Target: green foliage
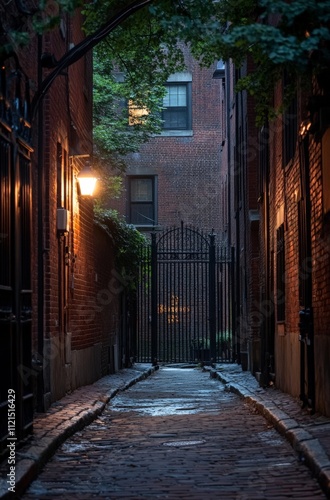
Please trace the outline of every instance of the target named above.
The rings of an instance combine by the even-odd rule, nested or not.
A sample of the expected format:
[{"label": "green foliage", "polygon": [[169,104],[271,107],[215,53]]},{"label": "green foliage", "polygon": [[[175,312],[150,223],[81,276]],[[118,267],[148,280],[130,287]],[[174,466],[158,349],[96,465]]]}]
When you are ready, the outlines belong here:
[{"label": "green foliage", "polygon": [[112,210],[97,209],[95,212],[95,219],[106,231],[112,240],[115,253],[115,263],[116,269],[120,274],[126,284],[128,290],[134,290],[137,284],[139,269],[144,248],[148,247],[148,240],[132,225],[128,225],[125,221],[116,211]]},{"label": "green foliage", "polygon": [[[150,0],[144,7],[122,20],[96,47],[95,85],[96,117],[95,130],[96,154],[103,158],[108,158],[109,164],[123,166],[123,156],[129,152],[137,150],[140,145],[158,130],[161,89],[169,74],[182,69],[184,63],[180,43],[189,44],[192,52],[202,65],[208,66],[218,59],[233,60],[239,68],[248,56],[256,63],[253,78],[244,78],[237,89],[246,89],[253,95],[261,96],[264,104],[259,111],[261,120],[271,109],[272,86],[286,70],[295,80],[308,79],[313,75],[321,75],[329,71],[330,61],[330,0],[220,0]],[[78,5],[83,5],[86,33],[93,33],[125,8],[129,10],[137,3],[132,0],[95,0],[88,2],[81,0],[59,0],[51,2],[40,0],[37,11],[25,16],[30,18],[34,31],[40,33],[57,25],[63,13],[72,12]],[[118,113],[119,99],[133,99],[135,103],[151,110],[139,123],[127,128],[127,116]],[[15,47],[27,42],[27,33],[14,26],[11,32],[5,30],[7,38],[2,45],[2,50],[10,51],[10,42]],[[110,77],[112,69],[125,74],[125,83],[120,86]]]},{"label": "green foliage", "polygon": [[[94,130],[95,156],[102,159],[112,169],[125,170],[125,155],[138,151],[142,144],[161,131],[161,104],[165,89],[164,84],[171,73],[183,69],[183,59],[181,50],[177,47],[177,41],[168,37],[157,20],[146,8],[126,20],[94,49]],[[123,6],[121,2],[110,1],[97,3],[97,11],[94,4],[86,5],[85,9],[87,33],[95,30],[99,24],[101,17],[105,18],[119,6]],[[131,101],[135,107],[148,111],[134,123],[129,125],[128,105]],[[117,74],[121,74],[121,83],[115,80]]]},{"label": "green foliage", "polygon": [[114,175],[113,173],[109,172],[109,168],[108,164],[100,162],[98,157],[94,157],[93,164],[93,170],[96,174],[98,178],[96,196],[94,203],[97,211],[109,205],[109,200],[115,200],[120,198],[123,192],[123,175]]},{"label": "green foliage", "polygon": [[[136,84],[129,81],[130,75],[121,83],[117,82],[114,75],[114,62],[110,53],[105,50],[104,46],[95,51],[94,62],[94,83],[93,87],[94,107],[94,125],[93,130],[94,134],[95,156],[99,162],[109,166],[109,170],[125,170],[124,156],[139,149],[142,143],[146,142],[152,134],[159,133],[160,129],[160,103],[164,90],[164,86],[155,83],[151,88],[148,83],[138,79]],[[128,114],[128,103],[131,99],[137,107],[148,108],[148,114],[140,118],[139,122],[133,125],[129,125]],[[117,74],[119,69],[117,65]]]},{"label": "green foliage", "polygon": [[[189,0],[179,1],[159,0],[150,3],[149,8],[145,8],[123,23],[107,40],[98,54],[101,58],[110,57],[127,76],[127,86],[131,89],[139,88],[138,97],[144,100],[155,84],[160,85],[166,80],[165,66],[172,74],[177,68],[174,61],[182,61],[179,40],[189,45],[193,54],[201,65],[208,66],[218,59],[233,60],[238,69],[249,56],[256,64],[253,74],[243,77],[237,87],[237,91],[247,90],[250,94],[257,97],[257,119],[259,124],[275,115],[277,111],[272,108],[272,95],[275,83],[282,77],[284,69],[290,75],[293,81],[310,81],[311,76],[328,70],[330,62],[329,41],[330,0],[321,1],[311,0],[293,0],[289,2],[281,0],[223,0],[219,2],[203,0]],[[100,16],[105,17],[120,5],[118,1],[108,0],[94,3],[86,7],[87,30],[95,29],[99,22]]]},{"label": "green foliage", "polygon": [[330,34],[329,24],[330,16],[330,1],[318,2],[314,0],[293,0],[289,2],[278,0],[259,0],[260,9],[258,18],[253,22],[231,26],[229,30],[222,37],[222,43],[229,48],[233,47],[252,58],[256,66],[254,72],[241,80],[237,85],[236,90],[246,89],[250,94],[256,96],[257,122],[260,126],[266,119],[270,119],[284,109],[275,110],[272,105],[272,98],[274,86],[279,79],[286,73],[292,83],[286,90],[284,97],[284,103],[289,102],[297,85],[306,87],[310,86],[312,77],[321,75],[325,72],[329,72],[330,56],[329,48]]}]

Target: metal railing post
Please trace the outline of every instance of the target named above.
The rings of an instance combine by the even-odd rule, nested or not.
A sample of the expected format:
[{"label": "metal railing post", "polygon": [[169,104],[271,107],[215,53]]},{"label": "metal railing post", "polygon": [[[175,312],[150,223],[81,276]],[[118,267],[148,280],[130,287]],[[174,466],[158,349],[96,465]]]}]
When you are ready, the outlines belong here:
[{"label": "metal railing post", "polygon": [[210,235],[209,260],[209,321],[210,343],[210,360],[215,363],[216,361],[216,281],[215,250],[215,234],[211,233]]},{"label": "metal railing post", "polygon": [[151,360],[153,364],[157,364],[157,357],[158,353],[157,350],[158,344],[157,340],[158,320],[158,310],[157,299],[158,295],[157,290],[158,283],[157,274],[157,251],[156,234],[152,232],[151,237]]}]

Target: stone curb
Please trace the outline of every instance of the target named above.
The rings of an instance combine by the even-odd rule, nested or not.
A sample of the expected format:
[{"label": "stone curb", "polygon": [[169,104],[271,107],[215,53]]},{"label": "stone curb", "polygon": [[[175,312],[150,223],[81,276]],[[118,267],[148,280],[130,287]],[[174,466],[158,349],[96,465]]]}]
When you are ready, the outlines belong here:
[{"label": "stone curb", "polygon": [[269,421],[279,433],[285,437],[299,456],[300,460],[305,462],[315,476],[326,495],[330,499],[330,461],[319,440],[312,437],[309,432],[301,428],[299,424],[282,410],[279,409],[274,403],[270,403],[264,400],[261,396],[256,394],[240,384],[231,382],[229,378],[220,373],[215,369],[210,369],[210,377],[218,379],[225,385],[225,389],[238,395],[244,399]]},{"label": "stone curb", "polygon": [[110,400],[119,392],[127,390],[128,388],[151,375],[158,367],[152,367],[147,370],[127,381],[124,385],[104,394],[98,394],[92,408],[81,408],[77,410],[77,414],[61,424],[55,429],[51,431],[51,436],[43,436],[37,444],[32,444],[30,448],[18,453],[20,457],[16,464],[15,476],[16,480],[15,493],[9,492],[6,479],[0,479],[0,499],[19,499],[23,493],[37,476],[42,468],[50,459],[61,445],[71,436],[95,420],[103,411]]}]

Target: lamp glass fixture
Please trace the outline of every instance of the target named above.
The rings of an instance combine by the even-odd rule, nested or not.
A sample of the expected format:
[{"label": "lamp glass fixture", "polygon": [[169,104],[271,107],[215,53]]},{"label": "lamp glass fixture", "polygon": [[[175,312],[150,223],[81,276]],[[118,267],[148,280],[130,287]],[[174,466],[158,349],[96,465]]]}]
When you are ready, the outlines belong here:
[{"label": "lamp glass fixture", "polygon": [[83,196],[93,196],[94,191],[97,180],[90,166],[85,166],[80,172],[77,177],[78,183],[79,183],[80,193]]},{"label": "lamp glass fixture", "polygon": [[299,134],[301,138],[304,138],[306,136],[310,129],[312,124],[310,120],[309,119],[305,119],[307,120],[302,121],[299,128]]}]

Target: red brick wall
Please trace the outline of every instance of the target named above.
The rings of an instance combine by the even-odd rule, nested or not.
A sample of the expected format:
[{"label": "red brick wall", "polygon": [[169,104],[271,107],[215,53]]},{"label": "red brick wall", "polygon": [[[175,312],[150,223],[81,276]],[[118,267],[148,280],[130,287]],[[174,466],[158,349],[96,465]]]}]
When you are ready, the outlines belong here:
[{"label": "red brick wall", "polygon": [[[301,393],[300,375],[304,365],[306,381],[308,372],[307,357],[303,366],[300,359],[301,344],[299,340],[299,311],[302,306],[299,302],[299,237],[298,202],[303,195],[301,188],[301,176],[299,150],[299,142],[297,145],[295,155],[291,164],[284,169],[282,163],[282,119],[278,118],[272,125],[270,180],[272,250],[274,254],[274,273],[276,277],[276,231],[281,219],[285,224],[285,261],[286,271],[285,275],[286,293],[285,307],[286,313],[284,324],[275,323],[275,342],[276,384],[283,390],[297,397]],[[317,140],[311,135],[309,139],[309,172],[311,207],[311,212],[308,216],[311,226],[311,258],[305,264],[306,270],[312,272],[312,304],[314,323],[314,352],[316,409],[325,414],[330,415],[330,408],[327,395],[330,389],[330,377],[328,355],[330,342],[329,329],[329,303],[330,297],[329,274],[329,226],[323,214],[322,175],[322,153],[321,140]],[[305,101],[301,100],[298,124],[308,114],[304,106]],[[280,103],[281,93],[279,89],[276,95],[276,103]],[[274,289],[275,303],[277,286],[275,278]],[[279,217],[283,206],[283,218]]]},{"label": "red brick wall", "polygon": [[94,224],[95,257],[96,287],[96,300],[95,319],[98,323],[101,336],[102,348],[102,375],[114,372],[116,366],[120,365],[120,359],[114,359],[115,351],[115,346],[118,346],[118,353],[121,353],[121,340],[120,336],[121,314],[121,302],[124,291],[124,284],[115,268],[115,249],[112,241],[108,234],[100,226]]},{"label": "red brick wall", "polygon": [[326,218],[323,213],[322,164],[322,140],[318,142],[311,140],[310,145],[310,172],[312,189],[311,190],[312,252],[312,263],[309,263],[313,270],[312,279],[312,287],[313,293],[312,297],[314,318],[315,356],[316,407],[322,414],[330,415],[330,402],[328,396],[330,392],[330,372],[329,363],[330,341],[330,310],[329,306],[330,298],[330,234],[329,213]]},{"label": "red brick wall", "polygon": [[87,348],[101,341],[101,335],[98,315],[97,298],[96,294],[97,276],[94,257],[96,250],[95,241],[93,237],[93,214],[92,210],[93,200],[88,200],[80,199],[78,203],[79,207],[78,211],[74,214],[74,223],[73,227],[74,235],[74,253],[75,257],[74,272],[74,287],[70,307],[71,311],[70,326],[72,333],[72,349],[82,349]]},{"label": "red brick wall", "polygon": [[[100,342],[101,334],[96,321],[85,321],[82,315],[95,300],[94,241],[92,237],[93,231],[93,204],[77,199],[75,174],[82,165],[71,157],[75,154],[92,154],[92,58],[90,53],[83,58],[69,68],[62,74],[57,76],[43,99],[43,113],[39,127],[36,119],[33,126],[35,154],[33,209],[34,219],[33,270],[34,284],[34,349],[37,349],[37,337],[43,330],[44,342],[43,356],[45,396],[49,400],[56,400],[71,388],[71,350],[88,348]],[[64,19],[63,26],[44,36],[42,51],[52,54],[58,60],[75,44],[83,38],[81,27],[82,17],[77,13]],[[37,309],[40,305],[38,282],[37,254],[38,202],[41,195],[43,202],[43,238],[42,247],[44,266],[44,296],[43,325],[38,324]],[[70,211],[70,232],[60,236],[57,231],[56,219],[58,206],[63,206]],[[37,46],[33,45],[29,54],[29,75],[37,89]],[[45,180],[42,191],[38,193],[38,178],[43,170]],[[63,171],[62,188],[58,179],[58,162],[62,163]],[[43,79],[53,70],[43,69]],[[67,191],[66,197],[58,192],[65,187]],[[43,132],[43,144],[38,140]],[[62,154],[60,161],[58,155],[60,150]],[[38,166],[39,154],[41,159]]]},{"label": "red brick wall", "polygon": [[[201,69],[187,52],[186,57],[188,71],[192,72],[192,122],[193,136],[173,137],[157,136],[141,147],[138,153],[130,155],[127,159],[127,174],[139,175],[145,173],[158,175],[158,223],[163,226],[179,225],[183,221],[210,232],[213,227],[216,233],[220,233],[222,229],[220,223],[221,201],[219,197],[221,183],[220,178],[220,154],[222,133],[220,88],[221,80],[212,79],[215,66],[209,69]],[[119,203],[112,201],[111,206],[118,209],[121,213],[126,214],[127,198],[125,194]]]}]

